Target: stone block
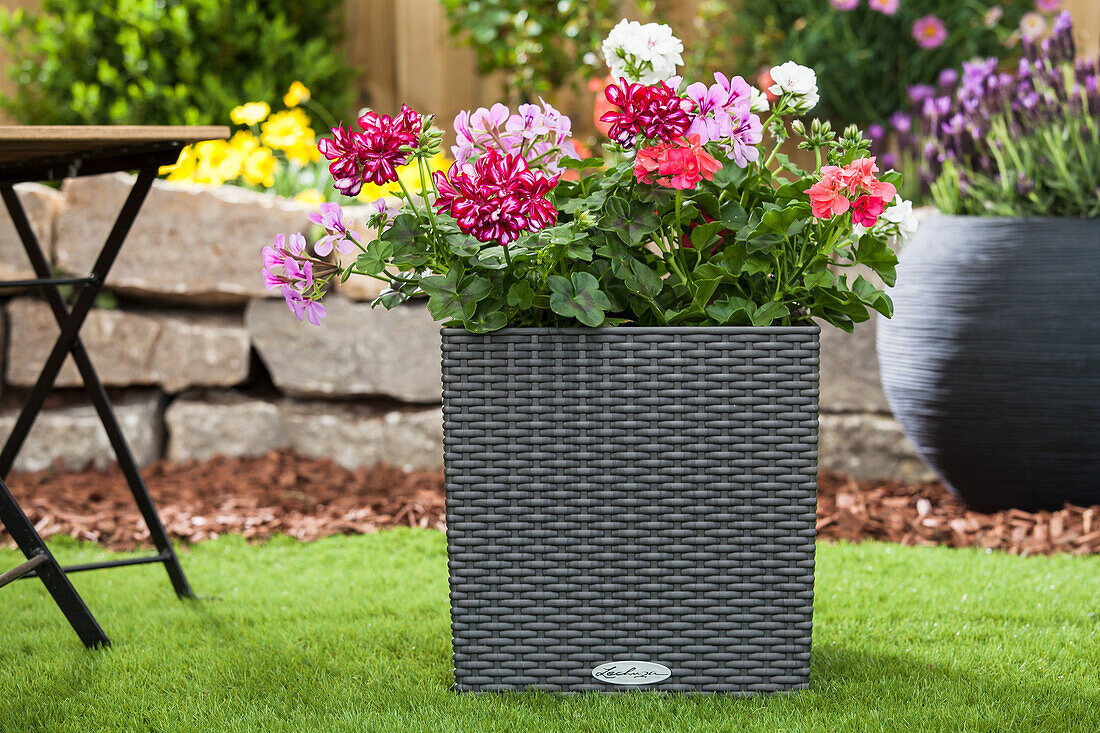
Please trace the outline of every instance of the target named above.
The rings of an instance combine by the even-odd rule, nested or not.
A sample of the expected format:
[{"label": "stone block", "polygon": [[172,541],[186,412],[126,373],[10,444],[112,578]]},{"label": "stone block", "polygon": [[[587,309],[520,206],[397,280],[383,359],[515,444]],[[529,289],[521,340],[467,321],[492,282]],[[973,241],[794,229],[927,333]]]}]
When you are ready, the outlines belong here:
[{"label": "stone block", "polygon": [[869,414],[845,414],[839,415],[821,414],[819,424],[819,468],[846,473],[858,479],[892,479],[909,482],[932,480],[936,476],[921,460],[895,420],[888,416]]},{"label": "stone block", "polygon": [[[15,462],[14,470],[33,471],[48,469],[58,461],[65,470],[79,470],[89,466],[106,467],[115,461],[115,455],[95,410],[83,395],[66,395],[61,405],[43,410],[38,416]],[[159,459],[163,436],[163,395],[156,390],[140,390],[126,393],[112,401],[123,432],[139,465],[145,465]],[[22,404],[9,397],[0,411],[0,435],[7,436],[14,426]]]},{"label": "stone block", "polygon": [[[81,337],[104,384],[108,386],[158,385],[171,394],[195,386],[233,386],[248,379],[250,360],[250,341],[241,316],[198,311],[165,311],[92,309],[81,331]],[[10,333],[6,375],[9,384],[28,387],[34,384],[59,332],[49,305],[43,301],[20,297],[9,302],[7,310]],[[62,368],[55,386],[78,386],[83,383],[70,356]]]},{"label": "stone block", "polygon": [[[47,257],[50,258],[53,250],[54,226],[64,198],[61,193],[55,189],[36,183],[21,183],[13,186],[30,223],[33,231]],[[5,208],[0,213],[0,280],[7,280],[32,278],[35,274],[10,216]]]},{"label": "stone block", "polygon": [[442,466],[442,413],[439,407],[394,410],[361,403],[339,404],[330,402],[256,398],[242,394],[204,391],[183,394],[168,408],[166,416],[168,439],[167,457],[172,460],[205,460],[219,454],[233,457],[262,454],[275,448],[289,447],[306,456],[332,459],[343,467],[354,468],[384,462],[409,470],[432,469]]},{"label": "stone block", "polygon": [[431,317],[423,303],[410,303],[389,311],[354,302],[335,294],[326,300],[329,315],[321,328],[296,320],[281,301],[259,300],[249,303],[245,318],[254,346],[270,372],[276,386],[286,394],[305,397],[386,395],[405,402],[436,403],[441,399],[441,366],[439,326]]},{"label": "stone block", "polygon": [[856,325],[853,333],[849,334],[828,324],[822,324],[820,340],[820,408],[823,413],[838,413],[861,412],[889,414],[890,410],[881,386],[875,342],[875,326],[877,319],[873,317],[870,321]]},{"label": "stone block", "polygon": [[[306,205],[231,185],[205,189],[156,180],[107,280],[106,287],[128,294],[163,300],[200,303],[242,303],[251,298],[271,297],[262,285],[260,251],[276,234],[308,230]],[[88,273],[133,183],[133,177],[124,173],[68,179],[62,188],[66,202],[57,221],[55,242],[56,262],[63,270],[76,274]]]}]

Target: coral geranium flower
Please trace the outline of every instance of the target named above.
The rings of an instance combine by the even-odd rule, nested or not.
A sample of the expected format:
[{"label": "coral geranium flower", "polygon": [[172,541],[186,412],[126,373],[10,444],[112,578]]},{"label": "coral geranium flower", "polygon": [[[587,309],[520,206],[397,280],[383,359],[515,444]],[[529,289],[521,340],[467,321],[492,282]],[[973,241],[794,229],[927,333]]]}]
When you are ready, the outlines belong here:
[{"label": "coral geranium flower", "polygon": [[843,171],[839,166],[826,165],[821,168],[822,180],[803,191],[809,195],[814,218],[827,219],[845,212],[849,209],[851,202],[846,196],[846,183],[843,176]]},{"label": "coral geranium flower", "polygon": [[660,185],[681,190],[693,189],[701,180],[713,180],[715,174],[723,165],[702,147],[699,136],[692,134],[677,141],[663,143],[639,150],[636,157],[634,172],[636,178],[643,183],[656,183]]}]

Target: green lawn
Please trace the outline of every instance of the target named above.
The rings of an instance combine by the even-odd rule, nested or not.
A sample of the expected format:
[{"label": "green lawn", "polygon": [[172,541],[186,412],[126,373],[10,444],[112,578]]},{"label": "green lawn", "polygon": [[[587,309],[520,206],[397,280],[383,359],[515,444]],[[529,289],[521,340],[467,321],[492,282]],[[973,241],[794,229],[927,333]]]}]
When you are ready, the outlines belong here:
[{"label": "green lawn", "polygon": [[[458,695],[451,692],[444,536],[436,532],[398,530],[370,536],[332,538],[309,544],[283,539],[252,547],[232,536],[184,550],[184,565],[198,591],[216,598],[199,602],[177,602],[159,565],[83,573],[74,580],[116,645],[103,652],[85,652],[38,582],[26,579],[0,591],[0,731],[187,730],[525,731],[986,730],[1096,731],[1100,720],[1100,557],[1019,558],[977,551],[902,547],[876,543],[820,546],[811,690],[791,695],[748,699],[627,694],[618,696]],[[65,561],[90,561],[107,555],[94,545],[55,544]],[[16,552],[0,550],[0,570],[17,564]]]}]

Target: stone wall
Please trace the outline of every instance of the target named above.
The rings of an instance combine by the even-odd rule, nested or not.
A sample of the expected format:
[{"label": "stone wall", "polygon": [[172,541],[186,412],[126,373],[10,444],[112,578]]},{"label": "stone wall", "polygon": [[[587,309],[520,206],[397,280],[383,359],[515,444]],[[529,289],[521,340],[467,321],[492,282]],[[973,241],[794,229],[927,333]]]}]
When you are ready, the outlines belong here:
[{"label": "stone wall", "polygon": [[[410,469],[437,467],[441,462],[439,331],[422,304],[409,304],[393,311],[374,310],[364,301],[375,289],[351,282],[327,301],[329,316],[322,329],[299,323],[260,283],[258,250],[278,232],[307,231],[306,209],[297,204],[238,188],[192,189],[156,182],[106,283],[118,306],[93,309],[81,335],[116,406],[139,461],[204,459],[216,455],[254,455],[287,445],[308,456],[327,456],[350,468],[384,461]],[[926,474],[891,417],[878,383],[872,323],[850,336],[832,330],[822,333],[821,466],[867,477],[919,478]],[[59,191],[27,183],[17,187],[33,225],[57,271],[85,275],[133,180],[128,175],[113,175],[68,180]],[[61,371],[56,392],[18,459],[19,469],[107,464],[114,458],[92,409],[79,388],[80,377],[70,360]],[[34,293],[5,293],[0,341],[4,343],[0,436],[10,430],[22,398],[35,379],[59,332],[50,310]],[[14,230],[6,217],[0,223],[0,280],[32,275]]]}]

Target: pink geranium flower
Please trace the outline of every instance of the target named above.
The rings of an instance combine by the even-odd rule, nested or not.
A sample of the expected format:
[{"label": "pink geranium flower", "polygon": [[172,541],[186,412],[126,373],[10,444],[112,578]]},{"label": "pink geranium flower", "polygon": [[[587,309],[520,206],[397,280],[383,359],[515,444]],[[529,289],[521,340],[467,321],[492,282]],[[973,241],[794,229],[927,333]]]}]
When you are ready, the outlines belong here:
[{"label": "pink geranium flower", "polygon": [[830,3],[833,8],[839,11],[850,11],[855,9],[859,4],[859,0],[830,0]]},{"label": "pink geranium flower", "polygon": [[637,179],[644,183],[656,183],[660,185],[681,190],[693,189],[701,180],[713,180],[715,173],[722,167],[721,163],[702,148],[699,136],[690,135],[676,142],[667,142],[639,150],[636,159],[634,173]]},{"label": "pink geranium flower", "polygon": [[931,49],[936,48],[943,44],[947,38],[948,33],[945,25],[941,19],[934,15],[927,15],[916,20],[912,27],[912,36],[920,47],[924,49]]},{"label": "pink geranium flower", "polygon": [[868,4],[870,8],[886,15],[892,16],[899,10],[900,0],[868,0]]},{"label": "pink geranium flower", "polygon": [[875,157],[856,159],[841,171],[841,178],[849,191],[856,195],[864,193],[881,198],[886,201],[892,201],[897,192],[895,186],[887,182],[879,181],[876,175],[879,170]]},{"label": "pink geranium flower", "polygon": [[828,219],[836,215],[845,213],[852,204],[845,194],[847,188],[842,169],[838,166],[826,165],[821,168],[822,180],[804,191],[810,199],[813,216],[820,219]]},{"label": "pink geranium flower", "polygon": [[433,176],[439,195],[434,205],[437,209],[453,216],[461,230],[483,242],[494,242],[506,246],[526,231],[539,230],[556,223],[557,211],[546,197],[557,184],[560,176],[550,177],[530,169],[526,161],[518,155],[502,155],[495,149],[490,149],[474,163],[463,167],[456,164],[445,174],[437,170]]},{"label": "pink geranium flower", "polygon": [[877,196],[865,195],[856,199],[851,205],[853,222],[868,228],[873,227],[877,222],[878,218],[883,212],[885,208],[885,201]]}]

